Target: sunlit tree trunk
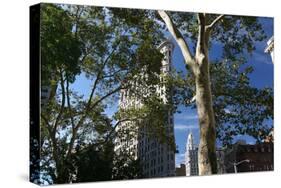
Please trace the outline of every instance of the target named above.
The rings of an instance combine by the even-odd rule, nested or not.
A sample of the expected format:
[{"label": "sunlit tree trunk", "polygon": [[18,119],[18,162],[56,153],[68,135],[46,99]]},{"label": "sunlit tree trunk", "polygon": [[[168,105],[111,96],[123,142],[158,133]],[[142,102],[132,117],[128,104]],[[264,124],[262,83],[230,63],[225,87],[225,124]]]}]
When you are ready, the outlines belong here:
[{"label": "sunlit tree trunk", "polygon": [[209,69],[208,48],[208,43],[211,26],[207,27],[205,24],[205,15],[200,13],[198,16],[198,38],[196,48],[196,55],[192,56],[188,46],[182,35],[179,30],[178,30],[169,16],[165,11],[157,11],[165,23],[168,29],[173,36],[179,46],[181,50],[186,63],[192,70],[195,78],[196,92],[196,103],[199,120],[200,138],[198,157],[199,175],[208,175],[217,173],[216,152],[216,147],[215,143],[216,139],[215,124],[214,113],[212,105],[212,97],[211,90]]},{"label": "sunlit tree trunk", "polygon": [[199,26],[198,39],[196,48],[195,61],[195,65],[193,71],[195,76],[196,94],[196,103],[199,120],[200,132],[200,138],[198,156],[199,175],[206,175],[213,174],[217,173],[216,154],[216,145],[215,143],[216,139],[215,124],[214,113],[212,105],[213,104],[212,99],[210,80],[209,65],[208,49],[209,35],[209,30],[206,29],[205,22],[205,14],[198,14],[198,20]]}]

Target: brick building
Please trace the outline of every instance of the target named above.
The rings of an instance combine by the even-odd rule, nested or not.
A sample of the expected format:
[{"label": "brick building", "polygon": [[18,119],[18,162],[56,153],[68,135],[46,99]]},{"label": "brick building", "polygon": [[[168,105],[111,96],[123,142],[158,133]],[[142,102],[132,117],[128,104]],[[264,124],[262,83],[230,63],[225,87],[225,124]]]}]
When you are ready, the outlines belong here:
[{"label": "brick building", "polygon": [[232,146],[232,148],[225,151],[225,167],[226,173],[233,173],[235,172],[234,167],[235,165],[237,169],[237,172],[241,172],[262,171],[270,171],[274,169],[273,152],[273,144],[272,142],[268,143],[260,143],[253,145],[246,144],[244,143],[238,142]]}]

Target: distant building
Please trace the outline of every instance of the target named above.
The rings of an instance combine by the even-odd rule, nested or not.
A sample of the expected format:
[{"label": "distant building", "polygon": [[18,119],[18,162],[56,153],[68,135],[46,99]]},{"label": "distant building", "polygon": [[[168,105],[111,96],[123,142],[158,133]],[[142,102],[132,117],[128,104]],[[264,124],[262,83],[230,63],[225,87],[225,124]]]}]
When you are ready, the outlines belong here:
[{"label": "distant building", "polygon": [[[263,171],[272,171],[274,168],[273,153],[274,155],[273,148],[273,140],[274,142],[273,133],[273,128],[269,134],[263,142],[264,143],[259,143],[252,145],[248,144],[243,140],[239,140],[233,145],[226,149],[218,148],[216,149],[217,163],[217,173],[220,174],[231,173],[240,172]],[[199,175],[198,162],[198,147],[194,146],[193,137],[192,133],[189,133],[186,146],[185,162],[186,168],[186,176],[190,176]]]},{"label": "distant building", "polygon": [[[195,146],[193,137],[192,133],[189,133],[188,135],[186,147],[185,160],[186,172],[186,176],[194,176],[199,175],[198,158],[198,148],[199,147]],[[217,150],[216,148],[217,164],[217,173],[219,174],[223,174],[226,172],[225,165],[225,153],[224,149],[222,149],[218,148]]]},{"label": "distant building", "polygon": [[[117,155],[121,154],[124,151],[128,152],[132,159],[139,159],[142,167],[143,176],[148,178],[153,177],[160,177],[175,176],[175,149],[171,148],[171,143],[161,143],[157,138],[149,136],[149,134],[152,129],[148,129],[149,125],[145,125],[139,126],[134,122],[124,122],[120,123],[116,129],[117,134],[122,135],[122,132],[129,132],[134,130],[134,134],[127,134],[123,136],[119,137],[115,140],[115,146],[114,150]],[[172,52],[175,46],[171,42],[167,40],[160,44],[158,48],[164,55],[162,62],[161,70],[162,74],[169,74],[171,70],[172,66]],[[128,89],[122,89],[120,95],[119,108],[124,109],[137,108],[143,105],[140,99],[136,96],[132,96],[132,92]],[[162,85],[157,85],[153,88],[147,88],[142,85],[133,85],[133,88],[140,88],[148,94],[154,90],[166,104],[171,98],[170,96],[167,96],[167,88],[165,84],[160,84]],[[174,124],[173,113],[169,111],[167,116],[168,118],[166,126],[165,124],[166,133],[169,137],[174,138]],[[141,74],[140,76],[145,78],[145,74]]]},{"label": "distant building", "polygon": [[265,53],[269,53],[271,55],[272,63],[274,63],[274,37],[273,36],[267,41],[267,45],[264,51]]},{"label": "distant building", "polygon": [[51,87],[49,86],[41,86],[41,106],[45,106],[48,102],[50,98],[51,92]]},{"label": "distant building", "polygon": [[[259,143],[254,145],[250,145],[242,142],[238,142],[232,146],[232,148],[226,150],[225,153],[225,165],[226,173],[233,173],[235,172],[234,167],[235,163],[240,165],[236,165],[237,171],[238,172],[264,171],[270,171],[274,169],[273,158],[273,143]],[[238,163],[242,161],[246,161],[244,162]]]},{"label": "distant building", "polygon": [[187,139],[186,147],[185,160],[186,172],[186,176],[192,176],[197,175],[199,174],[198,163],[198,147],[195,147],[193,140],[193,136],[191,132],[190,132]]},{"label": "distant building", "polygon": [[176,176],[186,176],[186,168],[185,164],[180,164],[180,167],[176,167]]}]

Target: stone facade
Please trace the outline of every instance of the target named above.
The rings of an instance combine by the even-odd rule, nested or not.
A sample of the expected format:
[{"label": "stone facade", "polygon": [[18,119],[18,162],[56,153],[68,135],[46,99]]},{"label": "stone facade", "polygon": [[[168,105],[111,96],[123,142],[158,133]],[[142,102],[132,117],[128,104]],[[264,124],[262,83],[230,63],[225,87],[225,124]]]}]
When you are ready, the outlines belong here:
[{"label": "stone facade", "polygon": [[[117,133],[121,131],[128,130],[134,130],[132,135],[128,135],[116,139],[115,144],[115,151],[117,155],[124,151],[128,152],[132,159],[139,159],[142,167],[142,172],[144,177],[148,178],[153,177],[160,177],[175,176],[175,151],[171,145],[167,143],[160,143],[158,139],[154,137],[149,136],[148,132],[152,130],[150,129],[148,130],[149,125],[141,126],[136,125],[136,123],[132,122],[122,122],[116,129]],[[172,53],[174,46],[170,41],[163,41],[158,48],[164,55],[162,62],[161,72],[168,75],[171,70],[172,66]],[[132,106],[136,108],[140,107],[143,105],[140,100],[136,97],[131,97],[130,90],[128,89],[126,90],[122,90],[120,94],[119,108],[123,108],[124,109],[132,107]],[[166,130],[166,134],[173,138],[174,138],[174,123],[173,114],[170,112],[168,112],[168,122],[165,126]],[[163,84],[162,86],[157,85],[153,88],[160,96],[164,103],[168,102],[170,98],[164,94],[166,94],[167,87]],[[148,87],[146,89],[144,85],[140,86],[137,85],[133,87],[140,87],[144,91],[150,92]],[[141,75],[141,77],[145,77],[145,75]]]}]

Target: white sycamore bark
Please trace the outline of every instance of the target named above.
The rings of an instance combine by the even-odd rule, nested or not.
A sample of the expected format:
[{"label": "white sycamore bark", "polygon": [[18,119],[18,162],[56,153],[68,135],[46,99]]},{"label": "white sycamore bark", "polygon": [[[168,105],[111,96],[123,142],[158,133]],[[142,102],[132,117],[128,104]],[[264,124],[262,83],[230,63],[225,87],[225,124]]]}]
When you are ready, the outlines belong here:
[{"label": "white sycamore bark", "polygon": [[215,122],[213,109],[212,104],[212,100],[209,69],[208,49],[209,35],[214,26],[223,18],[223,15],[218,16],[210,25],[206,26],[205,19],[207,15],[199,13],[198,16],[198,23],[199,27],[198,38],[196,46],[196,53],[193,57],[190,51],[187,43],[184,38],[180,32],[176,27],[172,20],[166,12],[161,10],[157,12],[165,23],[169,31],[176,41],[180,48],[184,58],[187,65],[191,67],[195,77],[196,91],[196,102],[198,115],[199,119],[200,137],[198,156],[199,175],[208,175],[217,173],[216,152],[216,147],[215,143],[216,139]]}]

